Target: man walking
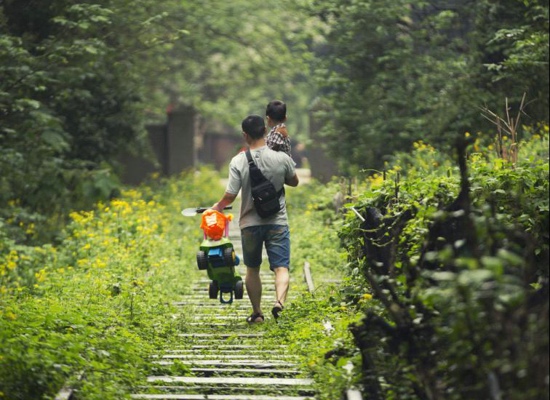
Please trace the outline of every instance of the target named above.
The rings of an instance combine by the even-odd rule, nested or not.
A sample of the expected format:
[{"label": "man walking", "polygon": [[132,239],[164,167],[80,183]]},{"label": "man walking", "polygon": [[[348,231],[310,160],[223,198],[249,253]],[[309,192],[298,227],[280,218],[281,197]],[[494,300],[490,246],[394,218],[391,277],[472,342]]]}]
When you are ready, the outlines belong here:
[{"label": "man walking", "polygon": [[[211,208],[220,211],[233,202],[242,188],[239,225],[241,230],[244,263],[247,267],[246,278],[246,288],[252,307],[252,314],[246,319],[250,323],[264,322],[264,316],[261,305],[262,288],[260,274],[260,267],[262,260],[262,249],[264,245],[266,250],[271,270],[275,272],[275,285],[276,299],[272,309],[273,316],[277,318],[284,307],[289,285],[290,245],[290,238],[284,193],[283,190],[279,199],[281,206],[281,211],[269,217],[261,218],[256,211],[252,196],[248,161],[245,152],[241,152],[231,160],[229,167],[229,179],[225,193],[219,202]],[[286,154],[269,149],[265,142],[266,127],[263,118],[258,115],[251,115],[242,120],[242,129],[244,138],[250,151],[254,162],[268,180],[272,182],[277,190],[283,189],[284,184],[295,187],[299,182],[292,159]]]}]

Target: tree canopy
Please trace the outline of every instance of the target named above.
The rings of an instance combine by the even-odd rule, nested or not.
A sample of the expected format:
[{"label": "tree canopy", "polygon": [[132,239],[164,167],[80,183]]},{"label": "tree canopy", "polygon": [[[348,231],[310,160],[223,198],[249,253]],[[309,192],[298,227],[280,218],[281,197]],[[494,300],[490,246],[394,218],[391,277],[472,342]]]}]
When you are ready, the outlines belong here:
[{"label": "tree canopy", "polygon": [[263,113],[268,100],[279,97],[294,105],[295,118],[291,122],[293,130],[304,132],[307,122],[304,114],[313,90],[308,71],[306,42],[314,28],[306,29],[290,1],[226,1],[212,0],[202,2],[171,0],[162,2],[115,0],[100,0],[95,2],[58,0],[5,0],[0,8],[0,121],[0,168],[2,172],[0,184],[0,216],[17,228],[43,222],[50,216],[76,208],[84,208],[95,200],[108,197],[116,190],[118,183],[113,168],[120,153],[145,149],[145,122],[164,120],[167,105],[183,104],[195,107],[207,121],[217,120],[235,126],[249,112]]},{"label": "tree canopy", "polygon": [[429,1],[400,0],[389,3],[378,0],[264,0],[205,1],[169,0],[160,2],[119,0],[3,0],[0,7],[0,218],[20,233],[20,240],[29,239],[24,233],[29,224],[48,223],[55,232],[55,217],[71,209],[86,207],[95,200],[112,196],[119,185],[115,168],[120,152],[145,151],[145,122],[164,121],[167,106],[188,105],[199,111],[203,125],[224,123],[236,130],[244,114],[263,113],[268,100],[281,97],[289,106],[289,125],[292,136],[307,142],[309,108],[317,103],[317,116],[326,119],[321,139],[345,174],[365,168],[380,168],[395,151],[407,151],[419,138],[445,150],[458,133],[493,129],[479,109],[499,110],[507,98],[511,107],[517,107],[525,92],[527,99],[522,122],[529,124],[548,120],[548,3],[536,0],[474,1],[433,0]]},{"label": "tree canopy", "polygon": [[414,141],[424,140],[443,149],[453,142],[457,134],[490,128],[479,111],[482,106],[499,111],[508,97],[511,105],[518,106],[525,92],[529,102],[524,120],[528,124],[548,120],[548,3],[537,1],[454,1],[450,0],[420,1],[400,0],[389,3],[377,0],[354,1],[344,0],[318,0],[310,10],[327,25],[325,45],[317,48],[316,69],[321,89],[331,112],[325,115],[327,126],[325,132],[329,148],[344,169],[381,167],[390,154],[399,150],[408,150]]}]

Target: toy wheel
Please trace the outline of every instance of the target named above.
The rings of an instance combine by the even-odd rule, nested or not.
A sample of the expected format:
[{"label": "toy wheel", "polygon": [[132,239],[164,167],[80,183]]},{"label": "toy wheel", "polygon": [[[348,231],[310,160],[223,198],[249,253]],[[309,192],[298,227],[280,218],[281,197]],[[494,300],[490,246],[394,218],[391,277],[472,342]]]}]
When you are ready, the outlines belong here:
[{"label": "toy wheel", "polygon": [[203,251],[199,251],[197,254],[196,259],[197,257],[197,265],[199,270],[206,270],[208,266],[208,262],[206,253]]},{"label": "toy wheel", "polygon": [[223,252],[224,260],[226,266],[233,266],[235,265],[236,255],[234,249],[231,247],[226,247]]},{"label": "toy wheel", "polygon": [[217,281],[211,281],[209,285],[209,298],[211,299],[215,299],[217,298],[219,289]]},{"label": "toy wheel", "polygon": [[240,280],[235,283],[235,288],[234,290],[235,294],[235,298],[240,300],[241,299],[243,298],[244,290],[243,286],[243,282],[244,281]]}]

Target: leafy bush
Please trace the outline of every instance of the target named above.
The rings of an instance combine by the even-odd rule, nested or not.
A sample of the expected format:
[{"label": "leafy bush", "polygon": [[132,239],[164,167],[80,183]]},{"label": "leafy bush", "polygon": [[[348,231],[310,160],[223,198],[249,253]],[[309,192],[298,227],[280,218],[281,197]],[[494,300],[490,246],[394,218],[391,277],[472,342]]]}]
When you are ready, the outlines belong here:
[{"label": "leafy bush", "polygon": [[372,180],[353,206],[361,212],[362,220],[350,212],[340,234],[348,250],[351,273],[364,279],[363,288],[354,295],[357,299],[368,289],[376,301],[366,309],[362,323],[350,327],[362,354],[362,382],[365,394],[374,399],[439,398],[542,398],[548,396],[548,217],[548,153],[539,151],[548,143],[547,128],[542,127],[542,134],[520,145],[520,159],[515,166],[495,157],[485,148],[480,148],[466,160],[466,147],[459,146],[459,168],[431,168],[442,163],[419,146],[413,156],[398,156],[385,181]]},{"label": "leafy bush", "polygon": [[35,247],[18,245],[4,237],[0,237],[2,249],[0,267],[0,341],[5,344],[0,349],[0,398],[19,399],[50,398],[67,382],[75,388],[80,399],[123,399],[151,368],[147,361],[154,350],[173,339],[178,322],[165,317],[173,311],[170,305],[174,295],[185,292],[197,267],[193,263],[198,239],[196,221],[181,217],[180,211],[183,207],[214,204],[212,187],[219,187],[219,177],[206,169],[166,180],[154,182],[137,190],[125,190],[119,198],[106,203],[98,203],[94,210],[73,212],[60,244]]}]

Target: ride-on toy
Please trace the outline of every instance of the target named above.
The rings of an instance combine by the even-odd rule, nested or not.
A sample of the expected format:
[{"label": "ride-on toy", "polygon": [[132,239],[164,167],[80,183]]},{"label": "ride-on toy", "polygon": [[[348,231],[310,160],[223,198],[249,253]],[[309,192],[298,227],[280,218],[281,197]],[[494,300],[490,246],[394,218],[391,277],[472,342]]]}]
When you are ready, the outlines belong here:
[{"label": "ride-on toy", "polygon": [[[242,278],[235,271],[235,267],[240,261],[229,238],[229,223],[232,219],[232,214],[226,215],[215,210],[200,207],[198,208],[189,208],[182,211],[183,216],[193,216],[197,214],[202,214],[201,223],[201,228],[204,233],[204,237],[196,256],[198,269],[207,271],[208,276],[211,281],[209,285],[209,298],[214,299],[218,298],[218,292],[220,302],[226,304],[232,304],[233,298],[242,300],[244,291]],[[223,294],[229,294],[229,298],[227,299]],[[230,206],[225,209],[231,209]]]}]

